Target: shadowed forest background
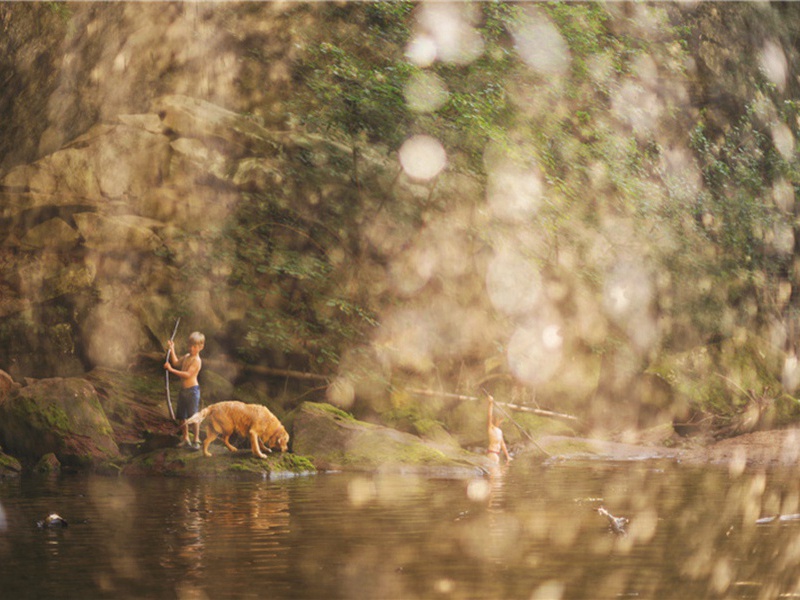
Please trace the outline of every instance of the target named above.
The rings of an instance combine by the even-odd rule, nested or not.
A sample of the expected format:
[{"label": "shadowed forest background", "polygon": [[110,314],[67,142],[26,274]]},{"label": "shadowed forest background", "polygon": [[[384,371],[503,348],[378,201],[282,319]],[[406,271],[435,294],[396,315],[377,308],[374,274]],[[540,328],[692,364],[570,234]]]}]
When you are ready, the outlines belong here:
[{"label": "shadowed forest background", "polygon": [[179,340],[195,328],[206,333],[207,377],[252,386],[286,403],[317,397],[359,414],[417,432],[442,424],[455,431],[475,406],[411,390],[479,396],[484,388],[500,399],[579,416],[589,430],[632,438],[656,426],[701,427],[722,436],[796,421],[798,280],[797,43],[800,7],[791,3],[127,3],[0,3],[0,367],[16,378],[80,375],[96,367],[160,370],[157,357],[180,316]]}]

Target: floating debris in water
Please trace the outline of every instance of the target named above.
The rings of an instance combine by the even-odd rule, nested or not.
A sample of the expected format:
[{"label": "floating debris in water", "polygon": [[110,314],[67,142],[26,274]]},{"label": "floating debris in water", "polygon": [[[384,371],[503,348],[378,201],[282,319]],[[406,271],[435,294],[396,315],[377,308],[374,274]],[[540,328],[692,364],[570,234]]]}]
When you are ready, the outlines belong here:
[{"label": "floating debris in water", "polygon": [[598,514],[605,516],[609,522],[609,527],[613,533],[620,535],[626,533],[625,528],[629,522],[629,519],[622,517],[617,517],[608,512],[604,507],[601,507],[597,509]]},{"label": "floating debris in water", "polygon": [[785,515],[779,515],[767,517],[760,518],[756,520],[756,524],[767,524],[772,523],[777,521],[781,522],[800,521],[800,514],[789,514]]},{"label": "floating debris in water", "polygon": [[42,520],[37,522],[37,527],[68,527],[68,522],[59,515],[54,512],[46,517]]}]

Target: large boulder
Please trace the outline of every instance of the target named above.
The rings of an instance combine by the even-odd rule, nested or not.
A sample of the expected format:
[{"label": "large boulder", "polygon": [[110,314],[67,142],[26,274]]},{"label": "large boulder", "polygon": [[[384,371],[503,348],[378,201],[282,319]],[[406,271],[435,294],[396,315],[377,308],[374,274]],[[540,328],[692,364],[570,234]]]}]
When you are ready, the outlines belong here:
[{"label": "large boulder", "polygon": [[88,381],[78,378],[50,378],[36,381],[0,399],[0,444],[6,452],[23,460],[34,462],[49,453],[53,453],[64,466],[88,467],[101,464],[119,457],[118,447],[113,438],[113,432],[99,401],[95,388]]},{"label": "large boulder", "polygon": [[286,424],[291,433],[291,448],[294,453],[309,456],[319,470],[329,470],[417,472],[425,474],[474,475],[482,473],[491,465],[486,457],[468,452],[452,445],[429,442],[411,434],[357,420],[348,414],[328,404],[305,402],[286,418]]},{"label": "large boulder", "polygon": [[252,120],[238,113],[198,98],[176,94],[159,97],[153,104],[152,112],[157,113],[162,121],[162,126],[179,137],[220,142],[228,146],[242,149],[247,148],[254,152],[270,156],[278,153],[281,145],[274,141],[274,135]]},{"label": "large boulder", "polygon": [[96,204],[105,204],[101,198],[118,198],[128,195],[139,196],[154,185],[168,170],[170,152],[169,137],[139,128],[137,123],[132,127],[122,123],[97,125],[64,147],[32,164],[18,166],[10,170],[0,181],[3,187],[13,190],[26,190],[54,198],[76,198]]},{"label": "large boulder", "polygon": [[128,215],[107,217],[96,213],[87,212],[73,215],[78,229],[83,238],[85,247],[95,249],[104,252],[115,251],[129,253],[133,252],[146,253],[152,252],[159,248],[163,245],[159,237],[149,228],[146,220]]}]

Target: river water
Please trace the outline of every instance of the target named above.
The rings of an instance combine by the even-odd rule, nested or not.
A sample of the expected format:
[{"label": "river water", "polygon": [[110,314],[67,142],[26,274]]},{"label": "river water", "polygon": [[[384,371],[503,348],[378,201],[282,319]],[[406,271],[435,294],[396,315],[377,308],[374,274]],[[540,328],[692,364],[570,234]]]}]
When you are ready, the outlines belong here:
[{"label": "river water", "polygon": [[[116,478],[81,474],[0,480],[0,598],[79,598],[218,599],[225,598],[360,599],[468,599],[755,598],[796,597],[800,582],[800,520],[757,525],[755,520],[769,514],[800,512],[797,474],[777,471],[732,473],[725,469],[653,462],[527,464],[519,459],[510,468],[485,479],[438,479],[396,475],[328,474],[273,481],[165,478]],[[613,534],[597,507],[630,519],[625,535]],[[68,528],[39,528],[36,522],[54,511],[69,521]]]}]

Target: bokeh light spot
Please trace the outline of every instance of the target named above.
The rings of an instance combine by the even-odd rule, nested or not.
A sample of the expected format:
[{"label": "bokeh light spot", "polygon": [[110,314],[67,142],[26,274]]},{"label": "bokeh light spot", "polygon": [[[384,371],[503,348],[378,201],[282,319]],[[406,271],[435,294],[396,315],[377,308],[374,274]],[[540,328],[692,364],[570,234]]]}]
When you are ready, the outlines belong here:
[{"label": "bokeh light spot", "polygon": [[402,167],[407,174],[414,179],[426,181],[436,177],[445,167],[447,163],[447,155],[440,142],[432,137],[424,135],[418,135],[407,140],[400,149],[399,156]]},{"label": "bokeh light spot", "polygon": [[404,90],[404,95],[410,109],[415,112],[424,113],[431,113],[436,111],[447,101],[448,95],[444,82],[436,75],[431,73],[423,72],[414,75],[409,79]]}]

